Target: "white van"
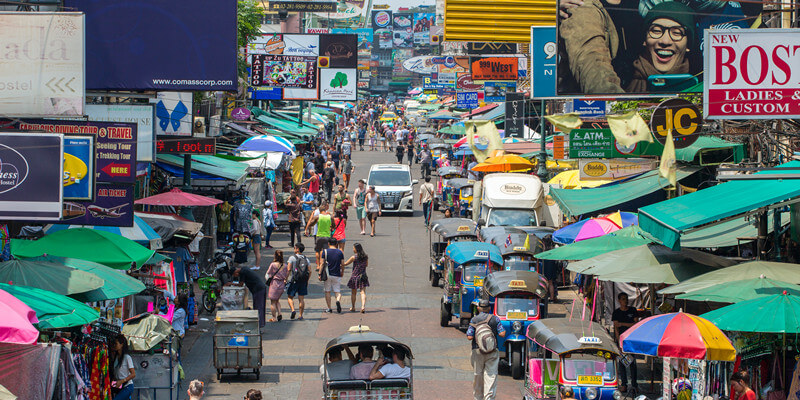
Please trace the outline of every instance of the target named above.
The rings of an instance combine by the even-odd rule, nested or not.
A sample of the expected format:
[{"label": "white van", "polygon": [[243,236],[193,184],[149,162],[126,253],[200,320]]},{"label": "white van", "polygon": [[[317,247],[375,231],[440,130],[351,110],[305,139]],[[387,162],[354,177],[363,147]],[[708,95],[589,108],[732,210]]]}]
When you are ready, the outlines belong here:
[{"label": "white van", "polygon": [[377,164],[370,168],[367,184],[369,186],[375,186],[375,190],[380,196],[382,212],[392,212],[405,213],[409,215],[413,215],[413,185],[417,184],[418,180],[412,180],[410,169],[406,164]]},{"label": "white van", "polygon": [[476,195],[473,199],[473,219],[481,225],[486,226],[539,226],[542,222],[551,227],[559,227],[562,218],[560,208],[553,202],[549,202],[546,196],[549,192],[549,185],[544,185],[538,177],[531,175],[515,173],[494,173],[486,175],[480,185],[476,184]]}]

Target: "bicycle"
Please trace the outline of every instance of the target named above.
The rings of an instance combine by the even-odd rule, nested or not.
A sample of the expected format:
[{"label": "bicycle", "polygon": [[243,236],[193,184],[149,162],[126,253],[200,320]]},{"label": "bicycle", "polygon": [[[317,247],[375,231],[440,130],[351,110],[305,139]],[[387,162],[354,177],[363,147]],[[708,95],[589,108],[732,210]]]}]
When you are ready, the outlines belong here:
[{"label": "bicycle", "polygon": [[216,307],[216,304],[221,294],[218,279],[213,276],[213,275],[203,272],[198,280],[199,287],[203,292],[201,298],[202,307],[209,314],[213,313]]}]

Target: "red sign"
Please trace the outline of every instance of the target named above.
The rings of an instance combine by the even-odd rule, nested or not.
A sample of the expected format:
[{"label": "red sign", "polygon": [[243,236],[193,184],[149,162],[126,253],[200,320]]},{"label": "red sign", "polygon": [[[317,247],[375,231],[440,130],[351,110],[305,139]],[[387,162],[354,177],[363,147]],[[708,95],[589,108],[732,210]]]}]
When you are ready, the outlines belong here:
[{"label": "red sign", "polygon": [[512,80],[516,81],[518,76],[518,59],[515,57],[491,57],[489,58],[482,58],[472,62],[472,79],[476,81],[495,80]]},{"label": "red sign", "polygon": [[473,90],[478,90],[483,89],[483,85],[475,83],[472,78],[472,74],[459,74],[456,84],[458,89]]},{"label": "red sign", "polygon": [[101,169],[104,173],[112,177],[126,177],[131,175],[130,165],[126,164],[110,163],[105,166]]},{"label": "red sign", "polygon": [[215,154],[215,138],[188,138],[184,139],[172,138],[167,139],[158,139],[156,145],[157,153],[164,154]]},{"label": "red sign", "polygon": [[706,67],[704,86],[704,113],[707,119],[749,119],[800,118],[800,52],[800,35],[795,29],[765,29],[737,30],[705,30],[706,53]]}]

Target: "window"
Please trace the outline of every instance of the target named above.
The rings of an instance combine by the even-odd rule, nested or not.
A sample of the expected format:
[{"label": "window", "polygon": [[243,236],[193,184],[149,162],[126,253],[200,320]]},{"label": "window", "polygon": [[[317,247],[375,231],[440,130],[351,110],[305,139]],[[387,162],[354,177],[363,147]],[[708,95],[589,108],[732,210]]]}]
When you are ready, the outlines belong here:
[{"label": "window", "polygon": [[411,177],[409,172],[401,170],[397,171],[389,170],[375,170],[370,173],[368,181],[368,185],[381,186],[411,186]]},{"label": "window", "polygon": [[605,381],[611,381],[615,379],[615,361],[610,359],[603,359],[592,355],[578,354],[574,354],[569,358],[565,358],[562,364],[564,379],[571,381],[576,381],[578,376],[585,375],[593,376],[602,375]]},{"label": "window", "polygon": [[492,209],[488,217],[487,226],[536,226],[537,224],[536,216],[534,210],[514,209]]},{"label": "window", "polygon": [[509,312],[527,312],[528,317],[535,317],[538,313],[539,303],[538,305],[538,300],[530,296],[518,295],[510,295],[496,298],[496,314],[499,316],[505,316]]}]

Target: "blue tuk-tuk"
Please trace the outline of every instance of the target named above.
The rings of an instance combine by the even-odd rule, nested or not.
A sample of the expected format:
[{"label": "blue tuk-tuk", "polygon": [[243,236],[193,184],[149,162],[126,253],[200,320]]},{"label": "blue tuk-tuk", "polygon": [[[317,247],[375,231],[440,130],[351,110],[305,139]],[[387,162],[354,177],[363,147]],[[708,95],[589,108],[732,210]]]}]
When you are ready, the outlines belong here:
[{"label": "blue tuk-tuk", "polygon": [[476,314],[476,304],[486,276],[491,273],[502,270],[503,260],[499,250],[495,245],[482,242],[457,242],[449,244],[445,251],[445,275],[444,292],[441,303],[440,325],[444,327],[448,326],[452,317],[459,318],[459,328],[466,329],[472,316]]},{"label": "blue tuk-tuk", "polygon": [[504,270],[508,271],[513,270],[542,272],[537,268],[537,262],[534,255],[542,251],[544,247],[542,240],[539,237],[529,234],[523,230],[515,227],[493,226],[494,227],[483,228],[479,236],[481,240],[496,245],[500,250],[504,260]]},{"label": "blue tuk-tuk", "polygon": [[444,272],[445,258],[444,254],[447,246],[451,243],[461,241],[477,241],[477,226],[475,222],[469,219],[461,218],[445,218],[436,220],[431,222],[429,233],[430,257],[429,279],[433,287],[438,287]]}]

